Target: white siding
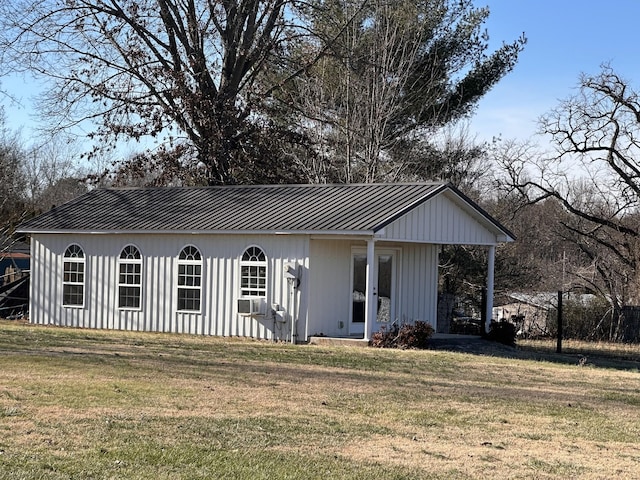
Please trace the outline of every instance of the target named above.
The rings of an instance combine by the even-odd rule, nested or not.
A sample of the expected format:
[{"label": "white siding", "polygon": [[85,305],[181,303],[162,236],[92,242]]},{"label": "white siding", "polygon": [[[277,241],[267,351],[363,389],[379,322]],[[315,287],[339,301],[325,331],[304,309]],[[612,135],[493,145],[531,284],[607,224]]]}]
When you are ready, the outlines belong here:
[{"label": "white siding", "polygon": [[[310,268],[309,335],[322,334],[329,336],[347,336],[351,305],[350,283],[352,247],[366,248],[366,242],[315,239],[311,241],[310,256]],[[436,245],[420,244],[398,244],[378,241],[376,245],[376,251],[386,251],[392,248],[396,253],[396,276],[395,320],[401,323],[411,323],[417,320],[428,321],[435,329],[437,313],[438,249]]]},{"label": "white siding", "polygon": [[329,336],[347,336],[351,305],[350,283],[351,265],[351,249],[353,242],[341,240],[314,240],[310,243],[310,287],[309,310],[309,335],[323,334]]},{"label": "white siding", "polygon": [[402,249],[399,276],[400,280],[399,287],[398,302],[396,310],[398,319],[401,323],[412,323],[418,320],[426,321],[436,328],[437,314],[438,257],[438,246],[425,244],[406,244]]},{"label": "white siding", "polygon": [[448,244],[491,245],[497,244],[497,230],[492,232],[489,221],[480,223],[477,216],[472,215],[455,203],[444,194],[440,194],[411,211],[385,227],[379,238],[388,240]]},{"label": "white siding", "polygon": [[[310,240],[303,236],[280,235],[270,236],[250,235],[32,235],[31,318],[32,323],[91,328],[153,331],[225,336],[244,336],[265,339],[291,340],[291,321],[294,316],[298,318],[298,340],[305,340],[311,335],[347,336],[351,305],[350,284],[352,247],[366,247],[365,241],[347,240]],[[393,248],[396,252],[396,279],[395,318],[401,322],[427,320],[435,326],[437,307],[437,263],[438,247],[426,244],[405,244],[376,241],[376,249]],[[276,322],[272,316],[251,317],[238,314],[240,258],[246,247],[257,244],[267,255],[267,307],[278,303],[285,312],[286,323]],[[177,255],[184,245],[197,246],[203,256],[201,313],[177,312],[176,297]],[[143,259],[142,306],[139,311],[117,309],[118,255],[126,244],[134,244],[140,249]],[[63,252],[70,243],[77,243],[84,249],[86,265],[85,304],[83,308],[62,307],[62,284]],[[284,276],[283,265],[288,262],[299,262],[302,271],[300,287],[294,291]]]},{"label": "white siding", "polygon": [[[42,235],[34,234],[32,238],[34,255],[31,276],[31,322],[39,324],[51,324],[74,327],[156,331],[227,336],[236,335],[267,339],[291,339],[290,320],[293,315],[299,318],[299,335],[305,339],[304,325],[307,319],[307,299],[304,280],[305,273],[308,269],[308,239],[302,236],[218,235]],[[270,314],[263,317],[250,317],[237,314],[237,299],[239,295],[239,259],[248,245],[259,245],[267,256],[267,305],[269,313],[274,302],[281,305],[289,321],[285,324],[276,323]],[[195,245],[203,256],[201,312],[177,312],[176,299],[177,254],[187,244]],[[139,247],[143,257],[142,307],[139,311],[118,309],[117,304],[118,257],[122,248],[130,243]],[[69,243],[77,243],[84,249],[86,263],[85,304],[83,308],[62,307],[62,256]],[[300,262],[303,273],[301,288],[292,295],[283,273],[284,262]]]}]

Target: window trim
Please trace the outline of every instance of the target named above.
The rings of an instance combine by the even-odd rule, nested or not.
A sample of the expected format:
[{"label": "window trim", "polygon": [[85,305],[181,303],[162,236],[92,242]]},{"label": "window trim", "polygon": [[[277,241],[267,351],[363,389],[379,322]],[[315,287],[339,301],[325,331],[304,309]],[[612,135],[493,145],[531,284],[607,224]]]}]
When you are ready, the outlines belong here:
[{"label": "window trim", "polygon": [[[240,291],[240,298],[267,298],[267,294],[268,286],[267,282],[268,276],[268,258],[264,249],[260,246],[256,244],[250,244],[242,252],[239,263],[240,267],[239,271],[240,273],[239,283]],[[252,288],[251,286],[243,287],[243,280],[244,278],[243,267],[264,267],[264,272],[263,276],[264,280],[264,287],[260,287]],[[246,253],[253,248],[258,249],[264,257],[264,260],[245,260],[243,259]],[[254,292],[258,291],[258,294],[246,293],[247,291]],[[259,273],[256,278],[260,278]]]},{"label": "window trim", "polygon": [[[192,244],[187,244],[180,249],[177,256],[176,269],[176,278],[175,282],[176,288],[176,311],[180,313],[202,313],[203,301],[202,290],[203,292],[204,266],[202,251],[196,246]],[[184,285],[180,285],[181,270],[180,266],[199,266],[200,268],[199,274],[195,274],[188,275],[194,278],[199,277],[199,286]],[[180,309],[180,291],[185,290],[196,291],[198,294],[198,309]],[[196,250],[200,260],[182,259],[180,257],[184,251],[189,248],[192,248]],[[186,273],[181,275],[187,275]]]},{"label": "window trim", "polygon": [[[65,249],[62,256],[62,307],[69,308],[83,309],[85,307],[86,299],[86,289],[87,267],[86,255],[84,249],[77,243],[70,243]],[[72,287],[76,287],[80,286],[82,289],[82,302],[78,304],[76,303],[71,304],[66,302],[66,296],[65,291],[67,286]],[[68,263],[82,266],[81,272],[82,278],[82,282],[66,280],[65,278],[68,272],[70,274],[74,273],[78,274],[80,270],[71,271],[66,268]],[[81,254],[81,256],[77,256],[73,255],[67,256],[67,253],[75,246]],[[78,254],[77,251],[72,253]]]},{"label": "window trim", "polygon": [[[123,311],[141,311],[143,304],[143,289],[144,259],[140,248],[134,244],[127,244],[122,248],[118,257],[117,280],[117,309]],[[139,283],[123,283],[121,280],[121,265],[139,265]],[[138,307],[122,305],[121,287],[134,288],[138,288],[138,300],[139,304]],[[126,249],[131,247],[134,248],[137,252],[139,256],[137,259],[121,258]],[[136,273],[125,272],[125,275],[135,275]]]}]

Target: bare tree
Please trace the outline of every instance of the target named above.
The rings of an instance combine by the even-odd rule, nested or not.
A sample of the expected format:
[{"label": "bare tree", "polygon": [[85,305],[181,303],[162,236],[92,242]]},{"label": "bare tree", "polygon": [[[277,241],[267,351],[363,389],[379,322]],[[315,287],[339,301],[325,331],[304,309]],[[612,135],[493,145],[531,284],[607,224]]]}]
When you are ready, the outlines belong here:
[{"label": "bare tree", "polygon": [[19,134],[12,132],[6,128],[5,124],[4,115],[0,114],[0,228],[3,228],[2,233],[10,232],[15,225],[20,220],[25,204],[25,181],[23,175],[21,175],[21,165],[24,155],[24,148]]},{"label": "bare tree", "polygon": [[572,241],[591,262],[592,270],[598,273],[598,280],[591,285],[607,294],[615,310],[626,304],[640,304],[640,230],[638,226],[640,198],[640,98],[630,84],[605,65],[597,76],[581,76],[578,93],[560,104],[557,108],[541,120],[542,132],[550,135],[555,146],[555,154],[513,157],[502,163],[505,184],[509,185],[531,204],[555,199],[569,215],[561,220],[566,238]]},{"label": "bare tree", "polygon": [[[82,179],[78,162],[80,157],[79,147],[70,140],[59,136],[47,138],[42,144],[31,146],[25,153],[21,166],[21,172],[26,183],[25,195],[33,210],[38,212],[45,211],[53,206],[66,202],[86,190],[85,183]],[[60,183],[64,181],[64,187]],[[70,188],[73,183],[74,187]]]},{"label": "bare tree", "polygon": [[[251,181],[264,172],[283,174],[269,177],[269,181],[296,179],[290,169],[304,168],[312,176],[313,162],[331,150],[344,159],[342,180],[376,180],[398,173],[397,158],[404,158],[406,143],[469,112],[480,97],[513,67],[525,39],[506,44],[488,56],[486,38],[480,28],[489,10],[472,8],[472,1],[428,0],[418,2],[378,0],[311,1],[277,0],[17,0],[0,3],[0,41],[5,64],[46,76],[55,82],[40,99],[40,109],[57,130],[96,122],[92,135],[98,148],[112,147],[121,139],[157,138],[163,147],[144,155],[143,164],[169,160],[169,177],[176,157],[212,184]],[[317,149],[309,156],[307,137],[314,119],[331,128],[323,129]],[[311,112],[293,94],[310,92],[321,101]],[[292,80],[304,77],[294,88]]]},{"label": "bare tree", "polygon": [[54,84],[40,100],[40,107],[46,117],[58,119],[54,127],[62,129],[95,121],[99,126],[93,133],[102,147],[108,139],[110,145],[122,138],[164,137],[167,141],[166,152],[176,147],[181,155],[204,168],[209,183],[234,183],[234,172],[243,158],[243,150],[251,146],[267,124],[259,122],[260,105],[279,84],[265,84],[263,74],[275,55],[287,56],[300,33],[295,20],[295,1],[286,0],[17,0],[0,4],[1,45],[5,53],[5,61],[17,68],[29,69],[54,80]]}]

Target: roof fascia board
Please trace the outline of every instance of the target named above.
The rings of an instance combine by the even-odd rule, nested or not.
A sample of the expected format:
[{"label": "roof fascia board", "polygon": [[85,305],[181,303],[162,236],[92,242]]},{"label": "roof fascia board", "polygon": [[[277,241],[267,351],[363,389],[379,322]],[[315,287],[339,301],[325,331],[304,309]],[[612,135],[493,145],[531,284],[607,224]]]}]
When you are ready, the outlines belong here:
[{"label": "roof fascia board", "polygon": [[348,240],[365,241],[373,237],[373,232],[360,232],[356,234],[338,234],[340,235],[332,234],[322,234],[315,232],[310,235],[310,240]]}]

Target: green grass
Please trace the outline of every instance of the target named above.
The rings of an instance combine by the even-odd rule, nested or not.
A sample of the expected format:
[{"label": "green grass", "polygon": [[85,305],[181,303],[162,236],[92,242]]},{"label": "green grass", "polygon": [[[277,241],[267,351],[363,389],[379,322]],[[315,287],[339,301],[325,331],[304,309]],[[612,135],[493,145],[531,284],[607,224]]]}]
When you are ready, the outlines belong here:
[{"label": "green grass", "polygon": [[344,479],[631,478],[640,470],[640,420],[636,410],[640,404],[640,376],[632,369],[581,366],[553,355],[546,361],[434,351],[404,351],[281,344],[247,340],[160,334],[95,331],[41,327],[0,320],[0,479],[313,479],[340,478]]}]

